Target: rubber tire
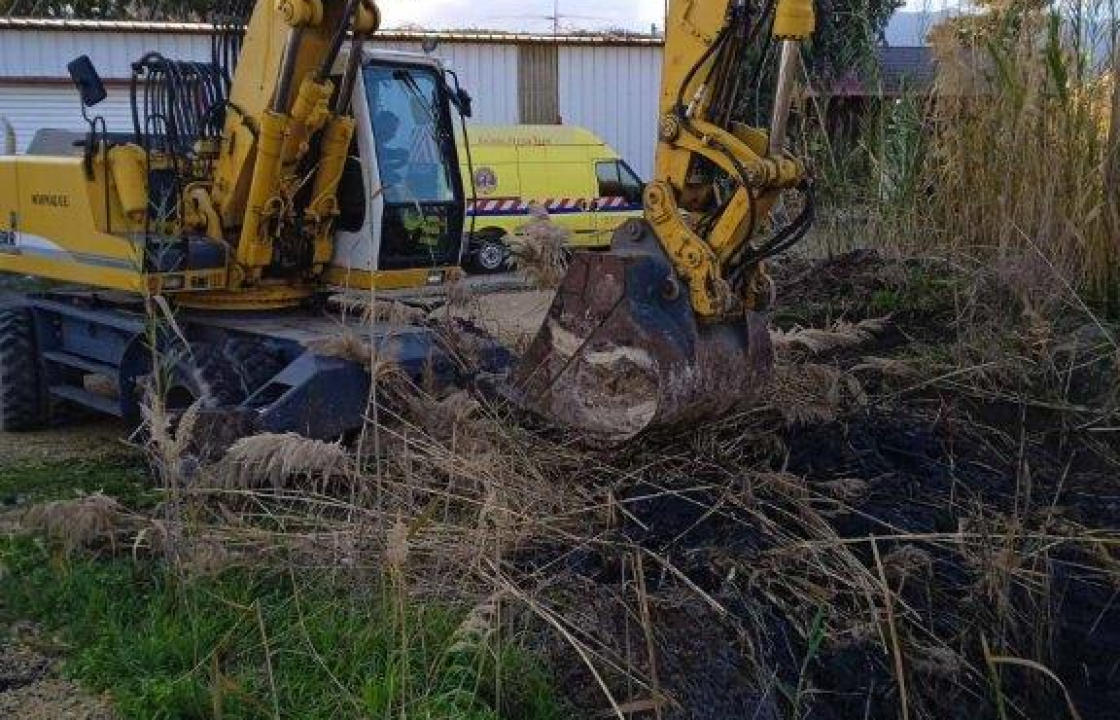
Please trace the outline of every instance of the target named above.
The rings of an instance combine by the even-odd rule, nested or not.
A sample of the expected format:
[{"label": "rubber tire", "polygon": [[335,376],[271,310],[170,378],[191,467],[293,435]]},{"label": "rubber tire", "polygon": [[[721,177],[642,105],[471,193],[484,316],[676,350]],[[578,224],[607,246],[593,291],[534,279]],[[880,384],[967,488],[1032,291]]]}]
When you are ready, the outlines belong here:
[{"label": "rubber tire", "polygon": [[41,385],[34,327],[30,313],[23,307],[0,308],[0,430],[11,432],[25,432],[43,427],[47,419]]},{"label": "rubber tire", "polygon": [[507,267],[509,256],[509,250],[501,238],[494,235],[484,235],[477,238],[472,256],[472,266],[475,271],[482,274],[494,274],[504,271]]}]

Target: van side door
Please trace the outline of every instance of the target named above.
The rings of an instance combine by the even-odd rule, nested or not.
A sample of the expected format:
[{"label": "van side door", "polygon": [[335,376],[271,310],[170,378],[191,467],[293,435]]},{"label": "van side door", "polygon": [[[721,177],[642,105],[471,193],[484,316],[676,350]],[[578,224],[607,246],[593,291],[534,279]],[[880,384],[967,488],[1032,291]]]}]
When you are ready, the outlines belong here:
[{"label": "van side door", "polygon": [[597,244],[604,247],[609,246],[615,230],[629,219],[643,216],[643,198],[644,184],[638,176],[623,160],[615,158],[596,160],[595,169],[598,186],[598,196],[595,202],[597,222]]},{"label": "van side door", "polygon": [[519,148],[522,197],[526,205],[526,221],[528,221],[529,203],[536,203],[547,211],[552,222],[568,231],[571,245],[577,247],[593,246],[597,230],[597,224],[592,191],[595,186],[593,172],[584,150],[577,146],[534,146]]}]

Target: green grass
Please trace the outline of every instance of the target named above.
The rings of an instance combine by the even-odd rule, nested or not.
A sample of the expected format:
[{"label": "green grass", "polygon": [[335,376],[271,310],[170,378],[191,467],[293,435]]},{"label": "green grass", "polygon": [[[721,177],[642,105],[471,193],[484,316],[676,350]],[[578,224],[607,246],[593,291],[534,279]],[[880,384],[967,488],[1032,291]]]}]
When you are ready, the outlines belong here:
[{"label": "green grass", "polygon": [[407,718],[483,720],[502,718],[554,719],[564,716],[534,658],[508,644],[499,652],[488,646],[449,654],[454,632],[466,613],[456,609],[410,605],[402,608],[382,591],[324,572],[308,573],[229,571],[215,578],[179,582],[158,563],[136,563],[129,559],[64,559],[41,541],[25,537],[0,541],[0,612],[5,620],[31,618],[58,636],[67,649],[65,671],[97,692],[109,691],[123,717],[152,719],[175,718]]},{"label": "green grass", "polygon": [[80,494],[99,492],[115,497],[125,505],[134,508],[148,507],[158,501],[158,494],[153,487],[143,460],[139,455],[121,455],[99,460],[71,460],[64,462],[23,462],[0,466],[0,507],[72,498]]}]

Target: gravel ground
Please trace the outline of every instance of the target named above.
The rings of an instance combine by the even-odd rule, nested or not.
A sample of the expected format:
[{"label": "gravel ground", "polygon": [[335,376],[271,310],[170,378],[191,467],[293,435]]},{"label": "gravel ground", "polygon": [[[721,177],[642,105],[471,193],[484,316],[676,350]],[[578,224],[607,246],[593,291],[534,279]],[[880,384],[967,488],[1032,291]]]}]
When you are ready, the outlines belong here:
[{"label": "gravel ground", "polygon": [[75,459],[96,459],[119,451],[128,430],[120,421],[101,418],[89,418],[71,425],[36,432],[12,434],[0,432],[0,466],[33,462],[57,462]]},{"label": "gravel ground", "polygon": [[8,638],[0,644],[0,718],[7,720],[116,720],[117,716],[107,698],[92,696],[74,683],[60,677],[57,659],[51,656],[43,649],[46,644],[39,631],[33,624],[18,623],[4,631]]},{"label": "gravel ground", "polygon": [[461,307],[454,310],[457,316],[472,320],[499,340],[504,345],[519,351],[525,349],[544,321],[552,302],[554,293],[550,291],[521,291],[480,294],[473,297]]}]

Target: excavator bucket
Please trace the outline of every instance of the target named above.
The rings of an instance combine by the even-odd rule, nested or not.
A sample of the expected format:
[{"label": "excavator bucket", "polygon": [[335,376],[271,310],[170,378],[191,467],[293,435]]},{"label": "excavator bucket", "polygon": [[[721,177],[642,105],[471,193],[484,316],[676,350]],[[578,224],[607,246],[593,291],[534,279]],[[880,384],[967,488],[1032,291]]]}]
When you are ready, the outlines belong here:
[{"label": "excavator bucket", "polygon": [[719,416],[750,400],[769,376],[774,360],[765,315],[749,312],[739,323],[700,324],[666,254],[645,222],[635,219],[618,230],[608,253],[577,252],[540,331],[512,375],[513,401],[541,416],[577,430],[593,441],[610,445],[627,441],[649,429],[673,427]]}]

